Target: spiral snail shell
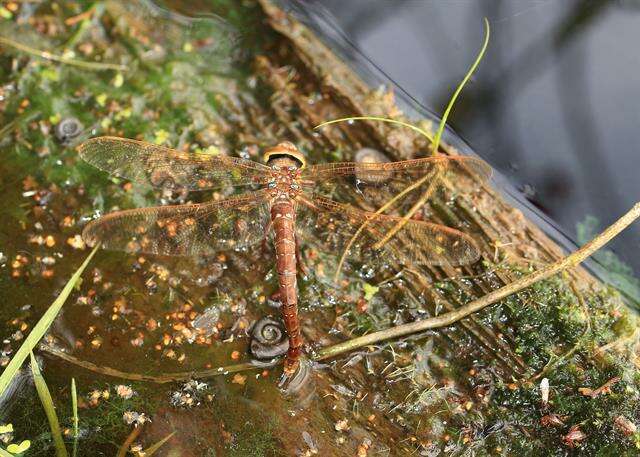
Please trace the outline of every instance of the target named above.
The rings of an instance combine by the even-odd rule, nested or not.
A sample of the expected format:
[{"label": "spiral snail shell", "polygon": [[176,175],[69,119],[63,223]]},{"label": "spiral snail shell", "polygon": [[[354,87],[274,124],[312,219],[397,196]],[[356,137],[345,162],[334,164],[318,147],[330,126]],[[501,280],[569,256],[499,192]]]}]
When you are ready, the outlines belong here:
[{"label": "spiral snail shell", "polygon": [[253,326],[250,333],[251,338],[250,349],[250,353],[255,359],[262,360],[272,359],[286,353],[288,349],[289,345],[287,334],[281,321],[277,320],[270,316],[266,316],[257,321]]}]

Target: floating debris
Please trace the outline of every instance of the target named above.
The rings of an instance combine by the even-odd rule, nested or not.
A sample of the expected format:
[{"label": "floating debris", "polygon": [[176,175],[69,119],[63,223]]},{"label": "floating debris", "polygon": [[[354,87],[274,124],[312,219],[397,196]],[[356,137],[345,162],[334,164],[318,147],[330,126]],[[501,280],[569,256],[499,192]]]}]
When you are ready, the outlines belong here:
[{"label": "floating debris", "polygon": [[543,416],[540,420],[541,425],[546,426],[544,427],[551,426],[559,427],[565,425],[564,422],[560,416],[556,414],[550,414]]},{"label": "floating debris", "polygon": [[129,399],[133,397],[136,393],[130,386],[124,385],[117,385],[115,388],[118,396],[124,399]]},{"label": "floating debris", "polygon": [[10,422],[9,424],[0,424],[0,442],[1,442],[6,445],[8,443],[12,441],[13,437],[13,430],[14,432],[13,426]]},{"label": "floating debris", "polygon": [[192,380],[187,382],[178,390],[170,393],[170,403],[175,407],[189,408],[200,405],[204,399],[211,400],[214,396],[208,393],[209,385],[203,382]]},{"label": "floating debris", "polygon": [[308,447],[311,454],[316,454],[318,453],[318,449],[317,445],[313,439],[313,437],[307,431],[303,431],[302,434],[303,441],[305,442]]},{"label": "floating debris", "polygon": [[75,249],[82,250],[86,248],[86,245],[81,235],[77,234],[76,235],[67,239],[67,244],[73,248]]},{"label": "floating debris", "polygon": [[133,424],[135,426],[143,425],[144,423],[151,422],[150,418],[144,413],[140,413],[132,411],[125,411],[123,415],[123,420],[129,425]]},{"label": "floating debris", "polygon": [[96,389],[88,393],[88,402],[90,406],[94,407],[98,405],[101,399],[104,400],[108,400],[110,397],[110,393],[108,389],[104,390],[98,390]]},{"label": "floating debris", "polygon": [[581,442],[585,440],[587,436],[581,429],[580,431],[579,425],[573,425],[569,430],[567,434],[563,436],[563,443],[572,448],[576,447]]},{"label": "floating debris", "polygon": [[348,420],[346,418],[344,419],[339,420],[335,423],[334,427],[336,431],[345,431],[349,430]]},{"label": "floating debris", "polygon": [[626,436],[631,436],[637,432],[637,427],[634,423],[624,416],[620,415],[614,418],[614,423],[617,429]]},{"label": "floating debris", "polygon": [[193,320],[191,324],[193,328],[197,330],[202,334],[207,337],[218,333],[217,323],[218,323],[220,315],[220,309],[216,306],[210,306],[204,310],[202,314]]},{"label": "floating debris", "polygon": [[232,379],[232,383],[240,385],[244,385],[247,379],[247,376],[238,373],[234,375]]},{"label": "floating debris", "polygon": [[616,383],[620,381],[620,377],[614,377],[601,386],[596,389],[592,389],[587,387],[578,388],[578,392],[585,396],[592,397],[590,398],[595,398],[601,395],[611,393],[611,387]]},{"label": "floating debris", "polygon": [[372,441],[368,438],[364,438],[362,442],[359,445],[357,451],[357,456],[360,457],[367,457],[368,453],[368,451],[372,445]]}]

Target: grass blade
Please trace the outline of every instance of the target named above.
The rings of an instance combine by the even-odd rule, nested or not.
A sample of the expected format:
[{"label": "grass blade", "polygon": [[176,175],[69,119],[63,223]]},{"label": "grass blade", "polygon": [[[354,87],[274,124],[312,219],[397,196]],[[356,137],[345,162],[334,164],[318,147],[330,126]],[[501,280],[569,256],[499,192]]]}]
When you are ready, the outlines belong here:
[{"label": "grass blade", "polygon": [[32,352],[30,352],[31,368],[36,389],[46,414],[50,427],[56,451],[56,457],[68,457],[62,436],[58,419],[50,392],[41,373],[37,362]]},{"label": "grass blade", "polygon": [[432,152],[437,153],[438,151],[440,140],[450,113],[459,95],[468,81],[471,77],[482,60],[486,51],[490,37],[490,27],[487,17],[484,18],[485,34],[483,44],[475,60],[464,77],[455,90],[448,104],[442,117],[437,131],[434,137]]},{"label": "grass blade", "polygon": [[357,120],[370,120],[374,121],[385,122],[402,126],[411,129],[424,136],[431,142],[433,143],[434,139],[428,132],[412,124],[397,120],[393,119],[375,116],[357,116],[353,117],[348,117],[336,119],[324,122],[319,124],[314,127],[314,130],[322,128],[322,127],[336,123],[352,121]]},{"label": "grass blade", "polygon": [[71,387],[72,404],[73,420],[73,434],[74,438],[73,449],[73,456],[75,457],[77,453],[77,446],[79,434],[79,422],[78,411],[77,392],[75,378],[72,378]]},{"label": "grass blade", "polygon": [[150,446],[150,447],[143,451],[143,455],[147,457],[151,456],[165,444],[176,432],[174,431],[156,443]]},{"label": "grass blade", "polygon": [[98,249],[97,245],[67,283],[60,294],[44,314],[24,341],[0,376],[0,396],[2,396],[11,382],[30,353],[48,330],[50,326],[55,319],[64,303],[70,294],[81,275]]}]

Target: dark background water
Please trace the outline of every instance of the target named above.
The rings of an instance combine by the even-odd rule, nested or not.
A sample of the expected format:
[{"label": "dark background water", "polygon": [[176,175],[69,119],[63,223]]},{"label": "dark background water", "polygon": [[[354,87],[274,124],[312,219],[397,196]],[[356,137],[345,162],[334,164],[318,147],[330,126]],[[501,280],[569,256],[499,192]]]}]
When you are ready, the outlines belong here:
[{"label": "dark background water", "polygon": [[[575,238],[577,225],[590,215],[598,218],[600,230],[618,217],[640,198],[639,158],[640,108],[640,1],[534,0],[472,0],[450,1],[432,0],[311,0],[286,2],[290,9],[306,17],[308,22],[324,22],[323,32],[330,40],[352,44],[341,51],[349,61],[366,58],[427,110],[441,114],[451,94],[475,58],[483,39],[482,17],[487,17],[491,25],[491,38],[488,50],[476,74],[464,90],[450,118],[450,125],[482,157],[503,174],[533,203],[559,224],[567,236]],[[636,225],[624,232],[611,246],[622,259],[640,272],[640,226]]]}]

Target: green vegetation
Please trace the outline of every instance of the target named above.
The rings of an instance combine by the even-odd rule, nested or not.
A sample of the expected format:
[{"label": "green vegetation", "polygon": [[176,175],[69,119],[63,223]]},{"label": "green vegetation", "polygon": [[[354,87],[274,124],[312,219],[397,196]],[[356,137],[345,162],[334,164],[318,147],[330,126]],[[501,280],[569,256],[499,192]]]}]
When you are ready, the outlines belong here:
[{"label": "green vegetation", "polygon": [[68,456],[61,433],[60,425],[50,392],[41,373],[37,362],[32,352],[30,354],[31,363],[30,364],[35,386],[39,397],[46,414],[54,443],[57,457],[66,457]]}]

